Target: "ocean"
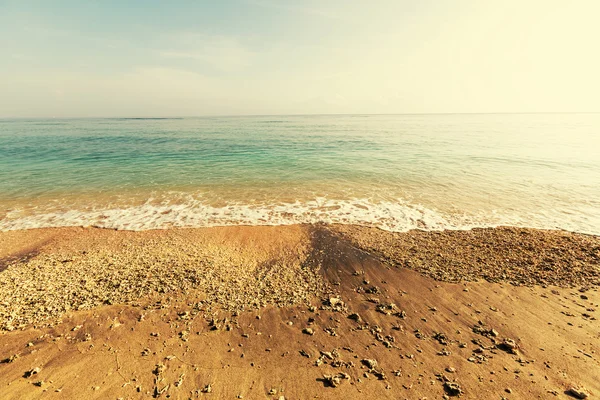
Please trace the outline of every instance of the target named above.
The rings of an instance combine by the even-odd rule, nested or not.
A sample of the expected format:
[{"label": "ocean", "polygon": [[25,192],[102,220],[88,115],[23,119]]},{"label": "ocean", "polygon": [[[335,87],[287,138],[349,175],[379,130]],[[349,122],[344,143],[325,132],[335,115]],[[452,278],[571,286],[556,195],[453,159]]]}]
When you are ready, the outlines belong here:
[{"label": "ocean", "polygon": [[392,231],[462,229],[503,225],[559,229],[600,235],[600,114],[433,114],[429,115],[346,115],[162,118],[44,119],[0,119],[0,230],[66,226],[91,226],[130,230],[231,225],[271,225],[318,222],[369,225]]}]

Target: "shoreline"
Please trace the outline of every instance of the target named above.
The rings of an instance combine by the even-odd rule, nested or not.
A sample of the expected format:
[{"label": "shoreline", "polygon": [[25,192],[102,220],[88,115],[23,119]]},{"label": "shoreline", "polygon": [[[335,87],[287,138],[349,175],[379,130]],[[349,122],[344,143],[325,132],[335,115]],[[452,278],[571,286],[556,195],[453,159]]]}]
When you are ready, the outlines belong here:
[{"label": "shoreline", "polygon": [[461,227],[448,227],[437,229],[431,228],[431,229],[416,227],[405,230],[389,230],[373,224],[363,223],[297,222],[291,222],[289,223],[258,224],[246,223],[242,223],[202,226],[173,226],[152,228],[136,229],[117,228],[98,225],[69,225],[36,227],[0,230],[0,235],[15,232],[37,231],[75,229],[94,229],[121,232],[156,232],[178,230],[198,230],[242,227],[243,228],[265,227],[267,228],[300,226],[305,227],[327,227],[346,226],[363,228],[376,230],[391,234],[404,234],[412,232],[445,232],[506,229],[521,229],[546,232],[560,232],[584,236],[595,237],[600,237],[600,233],[593,233],[577,230],[571,230],[566,228],[550,227],[544,228],[528,225],[504,224],[491,225],[487,226],[481,225],[477,225]]},{"label": "shoreline", "polygon": [[[587,393],[600,393],[596,378],[600,370],[599,322],[596,315],[600,300],[600,237],[568,232],[509,227],[476,229],[467,231],[411,231],[399,234],[362,226],[320,225],[247,226],[131,231],[74,227],[0,232],[0,294],[0,391],[9,398],[35,398],[44,393],[50,397],[203,398],[208,387],[215,398],[324,398],[451,397],[457,387],[465,398],[495,398],[562,397],[572,387],[585,387]],[[22,377],[36,368],[41,369],[27,378]],[[97,368],[85,367],[92,359]]]}]

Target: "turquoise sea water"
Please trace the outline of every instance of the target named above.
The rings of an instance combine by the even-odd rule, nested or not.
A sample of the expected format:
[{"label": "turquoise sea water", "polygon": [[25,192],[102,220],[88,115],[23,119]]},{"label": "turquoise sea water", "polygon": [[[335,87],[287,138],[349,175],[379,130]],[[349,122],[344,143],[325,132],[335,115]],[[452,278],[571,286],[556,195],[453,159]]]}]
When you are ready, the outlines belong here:
[{"label": "turquoise sea water", "polygon": [[385,115],[220,117],[168,119],[0,119],[0,230],[56,226],[89,225],[122,229],[147,229],[177,226],[205,226],[243,224],[282,224],[310,222],[358,223],[398,231],[410,229],[459,229],[480,226],[513,225],[561,229],[600,234],[600,114],[476,114],[468,115]]}]

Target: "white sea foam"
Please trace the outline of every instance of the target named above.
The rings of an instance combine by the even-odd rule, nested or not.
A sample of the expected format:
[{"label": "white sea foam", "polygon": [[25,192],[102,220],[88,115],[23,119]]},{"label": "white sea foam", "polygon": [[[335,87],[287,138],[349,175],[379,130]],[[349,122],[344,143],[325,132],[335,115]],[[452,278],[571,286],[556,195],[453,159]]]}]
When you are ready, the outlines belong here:
[{"label": "white sea foam", "polygon": [[501,225],[515,225],[542,228],[559,228],[582,231],[569,226],[560,226],[547,217],[544,222],[535,218],[526,218],[488,213],[484,215],[448,215],[422,206],[401,201],[393,202],[375,202],[365,199],[337,200],[318,198],[311,201],[288,203],[266,204],[231,204],[219,207],[208,205],[196,199],[190,199],[179,204],[154,204],[150,202],[137,206],[101,208],[78,210],[37,212],[26,216],[17,210],[8,213],[0,222],[0,231],[52,227],[77,226],[88,226],[124,230],[138,230],[161,229],[175,227],[201,227],[243,225],[280,225],[322,223],[354,224],[372,226],[391,231],[405,231],[413,229],[432,230],[459,229],[470,229],[476,227],[491,227]]}]

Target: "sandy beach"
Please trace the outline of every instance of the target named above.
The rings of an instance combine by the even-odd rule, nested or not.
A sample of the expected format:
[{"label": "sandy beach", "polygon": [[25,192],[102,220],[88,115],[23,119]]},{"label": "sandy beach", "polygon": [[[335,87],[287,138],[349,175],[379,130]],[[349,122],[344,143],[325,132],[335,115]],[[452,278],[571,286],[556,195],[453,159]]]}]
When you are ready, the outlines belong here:
[{"label": "sandy beach", "polygon": [[293,225],[154,230],[137,232],[90,228],[54,228],[0,232],[0,398],[103,398],[346,399],[350,398],[437,399],[459,396],[468,399],[595,398],[600,392],[600,324],[597,318],[600,299],[600,237],[564,232],[505,227],[459,231],[393,233],[355,225]]}]

